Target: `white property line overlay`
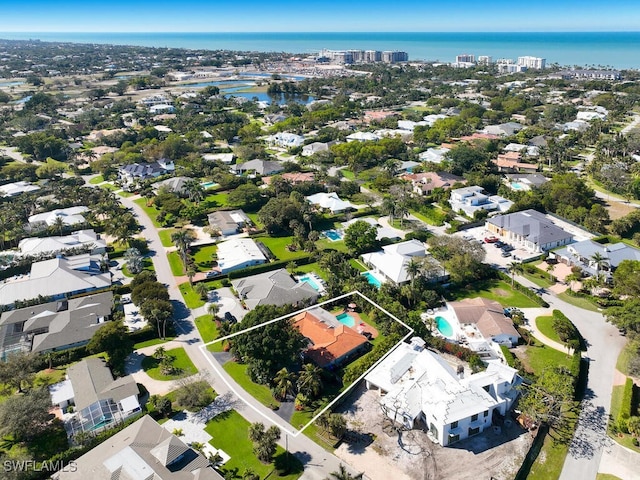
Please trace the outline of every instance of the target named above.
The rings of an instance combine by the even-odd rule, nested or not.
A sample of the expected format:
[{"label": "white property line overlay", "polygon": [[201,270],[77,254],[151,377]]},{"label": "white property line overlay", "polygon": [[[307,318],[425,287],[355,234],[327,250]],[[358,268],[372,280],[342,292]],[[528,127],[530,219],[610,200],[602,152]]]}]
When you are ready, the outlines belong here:
[{"label": "white property line overlay", "polygon": [[[289,435],[296,437],[341,399],[371,371],[375,368],[394,350],[414,333],[415,330],[382,307],[358,291],[353,291],[348,293],[305,308],[297,311],[262,323],[204,344],[199,347],[207,360],[213,369],[224,382],[231,391],[249,407],[265,419],[279,427]],[[206,349],[208,345],[219,343],[234,337],[299,314],[308,310],[341,300],[352,295],[357,295],[384,313],[407,329],[408,333],[366,371],[359,377],[346,389],[325,407],[306,424],[298,430],[290,431],[291,424],[282,425],[280,416],[277,421],[268,416],[262,411],[247,401],[244,395],[240,394],[226,378],[227,372],[221,372],[221,366],[218,362],[213,360],[213,354]],[[246,395],[250,394],[243,390]]]}]

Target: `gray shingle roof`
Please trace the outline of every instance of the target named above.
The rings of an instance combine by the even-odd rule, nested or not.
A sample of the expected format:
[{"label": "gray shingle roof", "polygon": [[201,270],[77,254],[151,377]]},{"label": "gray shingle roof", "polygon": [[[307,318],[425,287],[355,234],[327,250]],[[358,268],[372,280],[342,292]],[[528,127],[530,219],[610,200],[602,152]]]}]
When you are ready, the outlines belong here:
[{"label": "gray shingle roof", "polygon": [[498,227],[522,236],[535,244],[540,246],[565,239],[573,236],[572,234],[557,226],[553,223],[543,214],[534,210],[530,209],[528,210],[502,215],[497,215],[487,220],[487,222]]},{"label": "gray shingle roof", "polygon": [[295,304],[310,299],[317,299],[319,293],[306,282],[296,282],[285,269],[277,270],[239,279],[231,282],[241,299],[245,300],[247,307],[251,309],[259,305],[274,305],[278,306],[290,304]]}]

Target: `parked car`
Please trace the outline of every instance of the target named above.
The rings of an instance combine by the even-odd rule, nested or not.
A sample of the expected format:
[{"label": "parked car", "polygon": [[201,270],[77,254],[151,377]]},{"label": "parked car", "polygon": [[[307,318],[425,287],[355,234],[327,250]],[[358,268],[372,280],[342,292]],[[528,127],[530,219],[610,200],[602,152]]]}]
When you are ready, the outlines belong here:
[{"label": "parked car", "polygon": [[503,251],[501,254],[502,257],[511,257],[512,254],[511,253],[507,251]]},{"label": "parked car", "polygon": [[218,276],[222,274],[221,273],[217,271],[210,271],[206,273],[206,278],[213,278]]},{"label": "parked car", "polygon": [[514,248],[513,246],[508,244],[504,244],[501,248],[503,251],[508,252],[515,250],[515,246]]},{"label": "parked car", "polygon": [[494,236],[489,236],[491,237],[485,237],[484,240],[485,243],[494,243],[499,241],[499,239],[498,238]]},{"label": "parked car", "polygon": [[494,243],[494,247],[496,248],[500,248],[504,245],[506,244],[502,243],[504,242],[498,241]]},{"label": "parked car", "polygon": [[230,322],[236,322],[236,317],[228,311],[224,313],[224,320]]}]

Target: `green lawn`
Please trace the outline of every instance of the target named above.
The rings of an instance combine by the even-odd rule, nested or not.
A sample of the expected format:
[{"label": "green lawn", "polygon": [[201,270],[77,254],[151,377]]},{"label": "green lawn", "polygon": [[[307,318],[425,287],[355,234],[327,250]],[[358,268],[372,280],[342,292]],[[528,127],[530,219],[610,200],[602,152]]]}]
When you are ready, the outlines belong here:
[{"label": "green lawn", "polygon": [[209,209],[218,208],[226,206],[228,198],[228,193],[224,192],[225,193],[216,193],[208,195],[205,198],[201,203],[204,208],[208,210]]},{"label": "green lawn", "polygon": [[330,274],[321,268],[317,262],[314,262],[309,264],[296,267],[295,274],[301,274],[308,273],[312,272],[317,274],[321,278],[326,281],[328,280]]},{"label": "green lawn", "polygon": [[184,267],[182,261],[178,252],[174,251],[168,253],[167,256],[173,276],[181,276],[185,275]]},{"label": "green lawn", "polygon": [[[330,438],[328,434],[323,432],[321,428],[314,422],[302,432],[308,437],[326,450],[333,452],[335,449],[335,445],[336,441]],[[292,426],[298,430],[308,423],[313,417],[313,411],[305,410],[299,411],[295,410],[293,414],[290,422]]]},{"label": "green lawn", "polygon": [[47,369],[39,371],[36,375],[34,382],[34,386],[38,387],[43,386],[48,386],[59,382],[64,380],[65,375],[67,366],[60,366],[62,367],[57,367],[51,370]]},{"label": "green lawn", "polygon": [[555,330],[553,328],[553,316],[540,316],[535,319],[536,325],[540,332],[548,338],[557,342],[562,343],[562,342]]},{"label": "green lawn", "polygon": [[329,249],[336,250],[342,252],[348,252],[348,249],[343,240],[333,241],[327,238],[323,237],[316,242],[316,245],[319,250],[325,250]]},{"label": "green lawn", "polygon": [[179,373],[175,375],[165,375],[160,372],[159,361],[153,357],[147,356],[142,360],[142,366],[145,372],[152,378],[156,380],[175,380],[175,379],[195,374],[198,371],[189,358],[184,348],[180,347],[171,350],[167,350],[166,354],[173,357],[172,365],[177,369],[179,369]]},{"label": "green lawn", "polygon": [[252,238],[255,240],[260,241],[275,255],[278,260],[291,260],[307,256],[309,253],[302,250],[292,251],[287,250],[286,246],[293,242],[293,236],[271,237],[267,235],[261,235]]},{"label": "green lawn", "polygon": [[147,204],[149,199],[145,198],[140,198],[133,201],[137,204],[142,208],[152,221],[153,225],[157,228],[161,227],[160,223],[157,221],[157,217],[160,212],[154,205],[148,206]]},{"label": "green lawn", "polygon": [[200,298],[200,296],[194,291],[193,286],[186,282],[179,285],[179,288],[185,302],[186,306],[190,309],[194,309],[203,306],[206,302]]},{"label": "green lawn", "polygon": [[523,294],[513,289],[508,281],[496,280],[484,280],[449,292],[449,296],[454,300],[459,300],[465,298],[470,298],[479,296],[499,302],[504,307],[530,308],[540,306]]},{"label": "green lawn", "polygon": [[122,197],[123,197],[127,198],[132,196],[135,195],[134,193],[125,191],[123,190],[121,190],[117,193]]},{"label": "green lawn", "polygon": [[[209,443],[216,448],[221,449],[232,458],[223,466],[224,470],[237,472],[234,478],[240,478],[244,473],[249,468],[261,478],[278,478],[286,480],[293,480],[299,478],[303,470],[303,466],[292,455],[288,458],[296,463],[293,468],[295,472],[286,476],[270,475],[274,468],[273,464],[265,465],[256,458],[253,452],[253,444],[248,438],[248,431],[250,423],[234,410],[217,416],[207,424],[205,431],[213,437]],[[275,458],[275,464],[281,464],[287,454],[282,448],[278,447]]]},{"label": "green lawn", "polygon": [[104,177],[102,175],[98,175],[90,180],[89,183],[93,185],[96,185],[101,183],[105,181]]},{"label": "green lawn", "polygon": [[351,171],[347,169],[343,169],[339,171],[343,172],[342,173],[343,177],[349,180],[355,180],[355,174]]},{"label": "green lawn", "polygon": [[166,337],[165,339],[155,338],[150,340],[142,341],[144,342],[139,342],[134,345],[134,350],[135,350],[155,345],[160,345],[165,343],[174,339],[176,337]]},{"label": "green lawn", "polygon": [[263,226],[263,224],[259,221],[257,212],[251,212],[253,213],[247,212],[245,212],[252,222],[257,228],[262,228]]},{"label": "green lawn", "polygon": [[559,351],[535,341],[528,347],[527,347],[525,355],[521,357],[519,357],[527,370],[532,372],[538,375],[545,367],[552,366],[562,366],[569,367],[571,360],[571,356],[564,352]]},{"label": "green lawn", "polygon": [[599,307],[593,303],[590,299],[582,297],[573,296],[565,292],[564,292],[557,295],[557,297],[566,302],[577,307],[596,312],[599,311]]},{"label": "green lawn", "polygon": [[[154,267],[153,263],[151,259],[147,257],[143,258],[142,263],[143,270],[154,271]],[[123,275],[130,278],[135,277],[135,274],[131,273],[128,269],[127,264],[125,263],[122,268]]]},{"label": "green lawn", "polygon": [[274,399],[270,389],[266,386],[257,384],[251,381],[246,373],[247,365],[238,363],[233,361],[229,361],[223,365],[224,370],[248,393],[265,406],[279,405],[278,401]]},{"label": "green lawn", "polygon": [[164,247],[170,247],[174,246],[170,236],[178,230],[174,228],[166,228],[168,229],[159,230],[158,232],[161,242]]},{"label": "green lawn", "polygon": [[523,277],[534,283],[539,287],[544,288],[548,288],[554,284],[554,282],[550,280],[549,273],[546,272],[536,267],[532,268],[531,271],[526,270],[527,267],[525,265],[525,270],[522,274]]},{"label": "green lawn", "polygon": [[207,245],[199,247],[191,247],[191,254],[195,263],[197,267],[197,270],[202,272],[211,270],[213,266],[213,256],[217,251],[217,245],[213,244],[214,245]]},{"label": "green lawn", "polygon": [[[527,477],[527,480],[543,480],[558,479],[562,470],[569,447],[569,442],[558,442],[553,439],[551,435],[547,434],[544,441],[543,446]],[[572,421],[571,431],[574,430],[577,417]]]},{"label": "green lawn", "polygon": [[119,187],[116,186],[110,183],[104,183],[98,186],[100,188],[108,190],[113,191],[119,190]]},{"label": "green lawn", "polygon": [[[219,334],[216,323],[209,314],[195,318],[195,323],[202,338],[205,343],[210,342],[218,338]],[[208,350],[215,352],[223,351],[223,345],[221,341],[208,346]]]},{"label": "green lawn", "polygon": [[599,473],[598,473],[596,477],[596,480],[624,480],[612,474]]},{"label": "green lawn", "polygon": [[629,363],[634,354],[630,348],[628,342],[621,352],[617,360],[616,367],[617,370],[627,375],[629,374]]},{"label": "green lawn", "polygon": [[351,259],[350,258],[349,263],[361,273],[366,271],[370,269],[360,261],[356,259]]}]

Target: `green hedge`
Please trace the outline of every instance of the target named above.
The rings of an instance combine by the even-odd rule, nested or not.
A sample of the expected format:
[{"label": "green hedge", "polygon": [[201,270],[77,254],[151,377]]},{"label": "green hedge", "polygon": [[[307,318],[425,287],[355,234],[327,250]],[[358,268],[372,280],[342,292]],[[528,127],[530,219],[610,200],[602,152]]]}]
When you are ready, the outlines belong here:
[{"label": "green hedge", "polygon": [[505,359],[507,363],[507,365],[513,368],[518,368],[517,361],[516,357],[513,354],[505,345],[500,345],[500,348]]},{"label": "green hedge", "polygon": [[624,388],[621,405],[619,413],[617,420],[618,425],[621,430],[626,433],[627,428],[626,423],[627,419],[631,417],[632,413],[633,400],[634,390],[634,383],[631,378],[627,378]]},{"label": "green hedge", "polygon": [[568,317],[565,316],[560,310],[554,309],[552,313],[553,321],[553,329],[562,340],[563,334],[560,332],[569,331],[569,341],[576,341],[579,345],[578,351],[586,351],[586,344],[583,337],[575,326]]},{"label": "green hedge", "polygon": [[313,262],[312,256],[309,256],[298,258],[294,260],[284,260],[267,263],[262,264],[235,271],[229,272],[227,276],[230,279],[234,279],[241,278],[266,272],[276,270],[280,268],[284,268],[291,262],[295,263],[298,266],[306,265]]}]

